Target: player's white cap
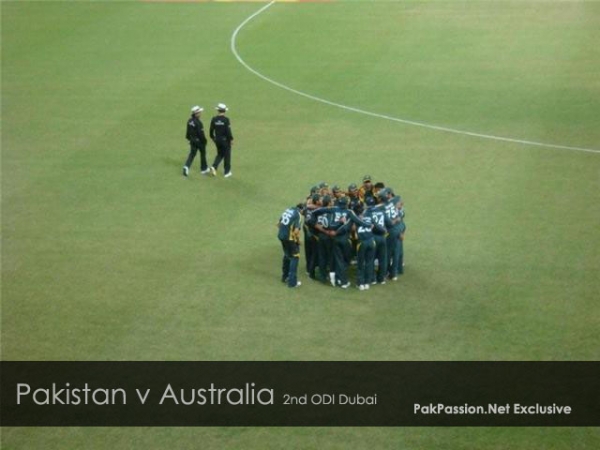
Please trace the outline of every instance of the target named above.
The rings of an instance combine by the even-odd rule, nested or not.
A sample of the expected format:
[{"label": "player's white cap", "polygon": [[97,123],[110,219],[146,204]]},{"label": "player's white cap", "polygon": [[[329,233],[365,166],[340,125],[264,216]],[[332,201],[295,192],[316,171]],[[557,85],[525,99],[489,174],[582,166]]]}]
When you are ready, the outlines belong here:
[{"label": "player's white cap", "polygon": [[214,108],[220,111],[227,111],[228,109],[228,108],[225,103],[220,103]]},{"label": "player's white cap", "polygon": [[199,106],[194,106],[193,108],[192,106],[191,112],[195,114],[203,111],[203,108]]}]

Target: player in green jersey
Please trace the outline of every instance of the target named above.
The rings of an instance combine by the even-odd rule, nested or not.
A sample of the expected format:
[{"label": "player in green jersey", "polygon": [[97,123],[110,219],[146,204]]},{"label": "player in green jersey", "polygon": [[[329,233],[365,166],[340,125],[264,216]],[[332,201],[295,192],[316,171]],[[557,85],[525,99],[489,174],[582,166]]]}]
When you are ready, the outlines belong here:
[{"label": "player in green jersey", "polygon": [[282,245],[284,255],[282,265],[282,281],[287,283],[288,287],[293,288],[300,286],[301,282],[297,280],[297,272],[300,253],[300,240],[301,218],[302,205],[298,205],[287,209],[282,213],[278,223],[278,238]]},{"label": "player in green jersey", "polygon": [[386,240],[388,253],[388,278],[395,282],[398,278],[400,259],[400,235],[402,231],[401,221],[399,215],[397,205],[400,199],[394,195],[393,190],[389,188],[385,188],[378,193],[380,197],[384,202],[385,214],[394,224],[388,228],[388,235]]},{"label": "player in green jersey", "polygon": [[315,271],[318,266],[318,231],[314,228],[314,224],[312,222],[312,212],[321,206],[320,194],[314,193],[307,199],[306,206],[303,211],[304,219],[303,232],[304,230],[304,243],[306,263],[306,271],[310,278],[315,279],[316,277]]},{"label": "player in green jersey", "polygon": [[336,277],[342,288],[347,289],[350,285],[348,278],[348,268],[350,263],[351,251],[351,244],[350,235],[353,225],[370,228],[373,226],[361,220],[352,210],[348,209],[348,197],[343,197],[339,199],[336,207],[332,208],[333,215],[333,219],[329,227],[337,233],[334,239],[334,256]]},{"label": "player in green jersey", "polygon": [[330,226],[332,219],[331,199],[329,195],[324,195],[321,199],[322,207],[312,211],[309,224],[316,230],[315,236],[317,240],[319,277],[321,281],[326,282],[329,280],[334,287],[335,285],[335,269],[333,257],[333,246],[334,242],[332,236],[335,233],[331,231]]},{"label": "player in green jersey", "polygon": [[376,232],[379,236],[386,231],[384,227],[377,224],[374,220],[372,209],[366,209],[360,218],[366,223],[372,225],[372,227],[367,227],[361,226],[357,227],[357,232],[359,240],[357,251],[357,283],[360,290],[364,290],[369,289],[371,282],[375,279],[374,266],[375,253],[377,245],[374,237]]},{"label": "player in green jersey", "polygon": [[398,274],[400,275],[404,273],[404,257],[403,259],[404,252],[403,247],[404,249],[404,240],[407,227],[404,220],[405,214],[404,204],[400,197],[397,205],[400,221],[399,251],[399,255]]},{"label": "player in green jersey", "polygon": [[345,196],[345,192],[337,185],[333,185],[331,189],[333,199],[336,201],[342,197]]},{"label": "player in green jersey", "polygon": [[373,284],[377,283],[382,284],[386,283],[385,279],[387,275],[388,262],[387,249],[387,230],[386,225],[391,225],[385,214],[385,211],[383,205],[377,205],[374,197],[367,197],[366,202],[367,208],[374,224],[380,226],[374,230],[373,237],[376,246],[374,258],[378,261],[378,267],[377,271],[369,281],[369,283]]},{"label": "player in green jersey", "polygon": [[349,208],[353,210],[359,216],[362,209],[362,203],[359,197],[359,192],[358,188],[356,184],[353,183],[348,186],[348,190],[346,194],[349,200]]}]

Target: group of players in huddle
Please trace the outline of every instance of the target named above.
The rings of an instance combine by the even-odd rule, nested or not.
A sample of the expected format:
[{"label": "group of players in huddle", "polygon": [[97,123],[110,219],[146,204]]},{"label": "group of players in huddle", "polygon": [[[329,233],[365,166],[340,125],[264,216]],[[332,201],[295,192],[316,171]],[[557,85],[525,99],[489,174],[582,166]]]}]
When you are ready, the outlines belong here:
[{"label": "group of players in huddle", "polygon": [[300,234],[303,229],[307,273],[310,278],[347,289],[351,284],[348,278],[348,270],[353,260],[356,260],[357,288],[365,291],[373,284],[385,284],[387,279],[396,281],[403,272],[403,243],[406,226],[404,222],[405,213],[402,200],[391,188],[382,183],[373,184],[370,176],[366,175],[360,188],[355,184],[350,184],[346,192],[336,185],[330,187],[324,182],[312,187],[306,201],[284,211],[278,222],[278,236],[283,248],[282,281],[292,288],[300,286],[297,276],[300,253]]}]

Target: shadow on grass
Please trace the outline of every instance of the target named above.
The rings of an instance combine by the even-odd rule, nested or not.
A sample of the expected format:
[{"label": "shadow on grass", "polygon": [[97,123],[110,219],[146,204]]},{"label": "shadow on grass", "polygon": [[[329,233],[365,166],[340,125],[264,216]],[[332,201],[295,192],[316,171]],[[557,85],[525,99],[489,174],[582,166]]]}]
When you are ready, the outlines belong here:
[{"label": "shadow on grass", "polygon": [[185,162],[186,158],[185,156],[180,158],[170,157],[162,157],[161,160],[163,166],[175,168],[176,167],[180,169],[180,171]]}]

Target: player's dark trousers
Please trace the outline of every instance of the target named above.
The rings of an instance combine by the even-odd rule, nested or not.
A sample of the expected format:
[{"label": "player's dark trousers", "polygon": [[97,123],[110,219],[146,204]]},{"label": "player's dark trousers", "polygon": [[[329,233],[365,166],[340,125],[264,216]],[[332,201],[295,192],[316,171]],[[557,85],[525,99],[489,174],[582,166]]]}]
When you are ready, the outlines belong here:
[{"label": "player's dark trousers", "polygon": [[380,283],[384,281],[387,274],[388,268],[387,243],[386,237],[382,235],[374,235],[374,240],[376,245],[374,259],[377,259],[379,263],[378,269],[376,275],[376,280],[372,279],[368,282],[376,281]]},{"label": "player's dark trousers", "polygon": [[357,252],[359,243],[360,243],[359,239],[355,236],[352,236],[351,241],[351,259],[353,259],[357,257]]},{"label": "player's dark trousers", "polygon": [[287,280],[287,285],[290,287],[295,287],[297,283],[297,273],[299,258],[299,245],[295,241],[281,240],[284,254],[282,264],[282,279],[283,281]]},{"label": "player's dark trousers", "polygon": [[401,237],[399,241],[399,259],[398,270],[398,274],[402,274],[404,273],[403,264],[404,266],[403,259],[403,238]]},{"label": "player's dark trousers", "polygon": [[231,171],[231,143],[226,140],[216,140],[215,142],[217,149],[217,154],[214,161],[212,166],[216,169],[224,159],[224,173],[226,174]]},{"label": "player's dark trousers", "polygon": [[387,245],[389,265],[388,274],[391,279],[397,276],[399,272],[400,256],[400,244],[399,233],[390,230],[389,234],[387,238]]},{"label": "player's dark trousers", "polygon": [[318,236],[318,243],[317,247],[318,251],[318,260],[319,276],[322,282],[327,282],[329,278],[328,271],[334,271],[333,258],[333,240],[329,237],[320,233]]},{"label": "player's dark trousers", "polygon": [[200,157],[201,171],[207,170],[208,166],[206,156],[206,144],[190,143],[190,151],[187,160],[185,164],[186,167],[190,168],[195,157],[198,152],[200,153]]},{"label": "player's dark trousers", "polygon": [[374,260],[376,244],[374,238],[363,241],[359,241],[357,248],[357,284],[360,285],[369,284],[374,276]]},{"label": "player's dark trousers", "polygon": [[351,244],[348,236],[339,236],[335,238],[333,252],[334,262],[336,277],[342,285],[348,284],[348,267],[350,262],[351,250]]},{"label": "player's dark trousers", "polygon": [[310,278],[315,278],[315,271],[318,264],[318,247],[317,249],[318,241],[312,235],[311,233],[307,233],[305,229],[304,234],[304,244],[306,263],[306,270]]}]

